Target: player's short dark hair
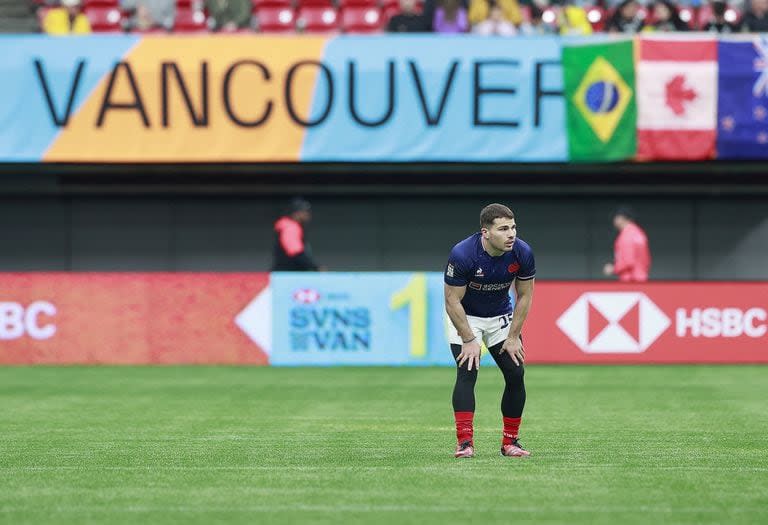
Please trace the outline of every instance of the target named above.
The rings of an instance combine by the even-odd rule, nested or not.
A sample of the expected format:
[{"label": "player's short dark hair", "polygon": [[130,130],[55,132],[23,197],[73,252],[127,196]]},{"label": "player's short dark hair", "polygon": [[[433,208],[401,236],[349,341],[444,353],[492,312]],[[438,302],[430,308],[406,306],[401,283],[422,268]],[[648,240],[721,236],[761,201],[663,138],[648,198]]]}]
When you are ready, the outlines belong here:
[{"label": "player's short dark hair", "polygon": [[492,203],[483,208],[480,214],[480,228],[486,228],[492,226],[494,220],[498,218],[513,219],[515,218],[514,214],[510,208],[502,204],[496,203]]}]

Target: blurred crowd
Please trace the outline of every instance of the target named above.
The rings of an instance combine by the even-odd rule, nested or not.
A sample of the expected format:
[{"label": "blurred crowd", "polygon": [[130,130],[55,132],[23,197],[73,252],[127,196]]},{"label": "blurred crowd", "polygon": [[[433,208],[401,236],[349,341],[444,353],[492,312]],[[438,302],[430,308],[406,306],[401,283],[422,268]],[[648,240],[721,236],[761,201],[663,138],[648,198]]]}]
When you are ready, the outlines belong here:
[{"label": "blurred crowd", "polygon": [[768,0],[682,0],[675,2],[668,0],[333,0],[31,0],[42,32],[54,35],[83,34],[94,32],[243,32],[288,33],[301,32],[324,33],[431,32],[445,34],[468,33],[503,36],[526,35],[586,35],[603,32],[632,34],[654,32],[702,31],[715,33],[768,32]]}]

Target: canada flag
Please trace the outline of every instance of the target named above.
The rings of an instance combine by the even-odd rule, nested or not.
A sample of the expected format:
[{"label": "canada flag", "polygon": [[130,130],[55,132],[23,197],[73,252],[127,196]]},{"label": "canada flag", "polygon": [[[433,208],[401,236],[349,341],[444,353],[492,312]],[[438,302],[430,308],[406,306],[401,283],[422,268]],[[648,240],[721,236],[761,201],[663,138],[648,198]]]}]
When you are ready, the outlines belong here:
[{"label": "canada flag", "polygon": [[708,37],[665,37],[645,37],[639,40],[639,59],[637,64],[638,146],[638,158],[642,160],[698,160],[714,158],[715,153],[717,113],[717,41]]}]

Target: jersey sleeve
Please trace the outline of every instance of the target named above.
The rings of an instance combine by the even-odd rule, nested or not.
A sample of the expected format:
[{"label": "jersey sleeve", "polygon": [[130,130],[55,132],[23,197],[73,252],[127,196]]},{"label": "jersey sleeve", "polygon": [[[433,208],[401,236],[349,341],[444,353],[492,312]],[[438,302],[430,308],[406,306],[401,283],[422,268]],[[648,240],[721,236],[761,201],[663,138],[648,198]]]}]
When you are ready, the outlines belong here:
[{"label": "jersey sleeve", "polygon": [[444,282],[451,286],[466,286],[469,282],[470,278],[469,274],[470,268],[470,263],[464,258],[455,247],[451,252],[444,273]]},{"label": "jersey sleeve", "polygon": [[520,261],[520,267],[517,278],[519,280],[529,280],[535,277],[536,272],[534,255],[532,249],[528,246],[526,250],[521,254]]}]

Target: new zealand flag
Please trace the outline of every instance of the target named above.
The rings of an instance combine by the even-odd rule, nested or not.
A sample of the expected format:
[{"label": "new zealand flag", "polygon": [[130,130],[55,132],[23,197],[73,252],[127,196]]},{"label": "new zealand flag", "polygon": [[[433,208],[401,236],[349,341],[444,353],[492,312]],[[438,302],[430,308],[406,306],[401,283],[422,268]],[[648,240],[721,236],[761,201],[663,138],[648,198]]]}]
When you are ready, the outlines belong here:
[{"label": "new zealand flag", "polygon": [[718,158],[745,159],[759,159],[768,158],[768,37],[763,36],[747,41],[720,41],[718,52],[719,59],[718,102],[718,133],[717,142]]}]

